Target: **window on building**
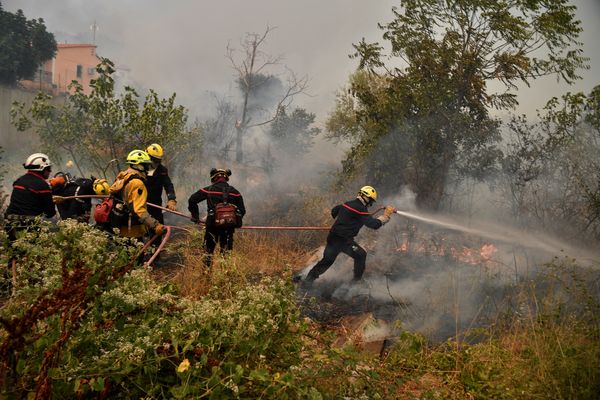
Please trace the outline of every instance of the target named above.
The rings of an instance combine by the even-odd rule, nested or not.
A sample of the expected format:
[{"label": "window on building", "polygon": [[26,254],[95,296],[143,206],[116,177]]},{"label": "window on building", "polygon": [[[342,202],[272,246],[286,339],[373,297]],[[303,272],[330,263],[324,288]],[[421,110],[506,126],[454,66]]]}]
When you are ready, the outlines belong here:
[{"label": "window on building", "polygon": [[77,69],[76,74],[77,78],[82,78],[83,72],[83,66],[78,64],[77,67]]}]

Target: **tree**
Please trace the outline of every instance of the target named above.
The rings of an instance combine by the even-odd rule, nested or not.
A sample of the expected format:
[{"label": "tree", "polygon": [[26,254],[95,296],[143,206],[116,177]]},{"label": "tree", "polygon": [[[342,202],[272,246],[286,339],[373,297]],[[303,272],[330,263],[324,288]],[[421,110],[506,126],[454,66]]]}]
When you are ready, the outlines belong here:
[{"label": "tree", "polygon": [[[241,163],[243,159],[243,138],[245,133],[252,128],[269,124],[276,118],[279,112],[289,106],[295,96],[305,91],[308,83],[307,77],[299,77],[287,68],[287,81],[285,86],[281,85],[281,93],[273,99],[268,99],[276,104],[266,109],[262,109],[263,113],[259,116],[253,114],[253,100],[259,100],[261,94],[270,93],[268,87],[277,88],[277,81],[281,82],[275,75],[266,73],[268,68],[279,65],[282,57],[273,57],[263,52],[261,48],[266,42],[267,36],[274,29],[268,26],[262,34],[252,33],[247,33],[241,44],[241,50],[237,51],[233,47],[227,46],[227,56],[237,75],[237,82],[242,94],[242,103],[240,111],[240,116],[236,123],[236,138],[235,143],[236,161]],[[238,57],[237,52],[242,54]]]},{"label": "tree", "polygon": [[534,224],[581,241],[592,238],[596,240],[600,237],[600,162],[597,157],[600,150],[600,127],[598,123],[600,115],[600,86],[596,86],[589,94],[579,93],[567,93],[559,99],[555,97],[549,100],[544,108],[538,112],[538,121],[532,123],[524,116],[514,116],[508,125],[511,135],[511,140],[507,145],[506,154],[502,160],[503,184],[514,216],[524,225]]},{"label": "tree", "polygon": [[[183,106],[175,104],[175,94],[163,99],[159,98],[157,93],[151,90],[141,105],[137,94],[132,88],[126,87],[123,94],[117,95],[114,91],[114,64],[104,57],[96,68],[99,77],[90,83],[92,90],[89,95],[84,94],[82,86],[74,80],[71,85],[75,90],[62,107],[58,107],[49,102],[50,97],[42,92],[38,94],[28,109],[21,103],[15,102],[11,113],[14,125],[21,131],[35,125],[45,146],[57,157],[65,151],[78,167],[81,174],[83,165],[105,173],[110,169],[115,176],[120,168],[119,162],[133,149],[141,149],[153,142],[159,142],[168,149],[173,149],[167,154],[171,160],[195,154],[202,142],[201,133],[198,129],[187,130],[187,113]],[[191,159],[179,159],[183,166]]]},{"label": "tree", "polygon": [[[363,169],[372,182],[392,191],[407,184],[416,192],[418,206],[435,210],[440,207],[448,180],[453,172],[458,179],[464,176],[482,177],[493,167],[500,154],[496,144],[500,138],[498,121],[489,116],[490,109],[511,109],[518,103],[514,92],[519,83],[527,84],[539,77],[553,74],[569,83],[578,78],[577,70],[587,66],[577,39],[581,29],[574,15],[575,7],[568,4],[567,0],[548,1],[542,0],[401,0],[402,9],[393,8],[394,21],[379,26],[384,31],[383,39],[389,42],[391,65],[386,65],[383,45],[362,41],[354,45],[356,52],[351,56],[359,59],[359,71],[351,77],[348,90],[338,96],[336,110],[331,114],[327,124],[330,138],[350,139],[353,146],[343,164],[344,177],[354,176]],[[505,88],[497,94],[488,88],[491,82],[499,82]]]},{"label": "tree", "polygon": [[269,132],[269,136],[277,145],[280,150],[284,152],[286,156],[293,156],[302,155],[308,152],[312,146],[314,137],[320,133],[320,129],[316,127],[311,127],[315,120],[315,114],[309,113],[304,108],[294,108],[290,114],[284,109],[280,110],[270,126]]},{"label": "tree", "polygon": [[56,42],[52,33],[47,32],[43,19],[37,19],[27,20],[20,8],[15,14],[3,10],[0,2],[0,84],[11,85],[22,79],[31,79],[42,63],[53,58],[56,52]]}]

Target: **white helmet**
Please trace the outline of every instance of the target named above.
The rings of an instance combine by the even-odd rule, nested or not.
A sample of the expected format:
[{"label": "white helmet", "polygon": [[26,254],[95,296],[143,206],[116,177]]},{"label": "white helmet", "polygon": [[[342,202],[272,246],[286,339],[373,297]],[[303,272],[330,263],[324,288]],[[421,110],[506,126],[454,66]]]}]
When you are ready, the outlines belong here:
[{"label": "white helmet", "polygon": [[28,157],[26,161],[23,165],[25,169],[33,171],[42,171],[48,167],[52,165],[49,158],[46,154],[40,153],[34,153]]}]

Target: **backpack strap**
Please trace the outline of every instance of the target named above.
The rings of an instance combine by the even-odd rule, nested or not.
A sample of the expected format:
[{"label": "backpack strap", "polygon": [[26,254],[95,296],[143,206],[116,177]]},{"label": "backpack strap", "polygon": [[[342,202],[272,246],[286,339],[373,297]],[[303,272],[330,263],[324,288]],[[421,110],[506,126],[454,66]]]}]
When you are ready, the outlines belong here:
[{"label": "backpack strap", "polygon": [[227,204],[228,203],[229,191],[229,186],[227,186],[223,191],[223,203]]},{"label": "backpack strap", "polygon": [[128,183],[130,183],[132,180],[137,179],[141,180],[143,183],[143,179],[140,177],[134,174],[133,174],[128,177],[125,180],[122,187],[119,191],[118,193],[121,198],[121,201],[123,201],[122,197],[122,193]]},{"label": "backpack strap", "polygon": [[132,180],[137,179],[141,180],[143,182],[145,181],[140,177],[136,175],[130,175],[130,176],[126,178],[121,189],[116,193],[112,194],[112,197],[117,201],[125,205],[126,209],[129,214],[131,212],[124,198],[123,197],[123,192],[127,184],[131,182]]}]

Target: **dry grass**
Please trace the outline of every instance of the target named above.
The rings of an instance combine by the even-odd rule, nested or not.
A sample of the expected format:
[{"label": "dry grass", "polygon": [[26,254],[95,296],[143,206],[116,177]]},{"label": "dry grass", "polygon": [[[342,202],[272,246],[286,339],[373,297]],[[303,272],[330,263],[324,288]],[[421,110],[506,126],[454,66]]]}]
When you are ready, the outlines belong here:
[{"label": "dry grass", "polygon": [[185,261],[179,270],[170,280],[180,288],[181,295],[192,298],[199,298],[208,294],[221,298],[228,298],[238,289],[250,283],[257,282],[264,276],[275,276],[290,278],[295,266],[304,265],[307,259],[306,248],[302,240],[298,240],[298,233],[254,231],[242,231],[235,234],[234,243],[234,250],[229,254],[223,255],[216,253],[213,259],[212,267],[208,270],[204,265],[203,232],[195,232],[183,239],[178,245],[183,252]]}]

